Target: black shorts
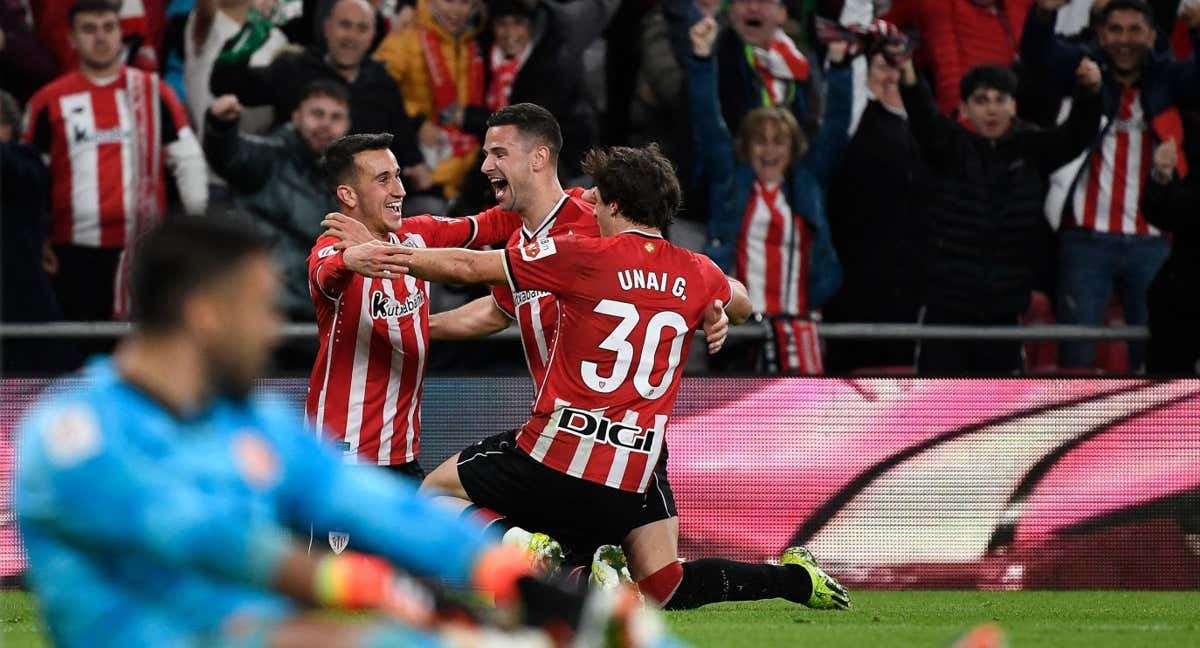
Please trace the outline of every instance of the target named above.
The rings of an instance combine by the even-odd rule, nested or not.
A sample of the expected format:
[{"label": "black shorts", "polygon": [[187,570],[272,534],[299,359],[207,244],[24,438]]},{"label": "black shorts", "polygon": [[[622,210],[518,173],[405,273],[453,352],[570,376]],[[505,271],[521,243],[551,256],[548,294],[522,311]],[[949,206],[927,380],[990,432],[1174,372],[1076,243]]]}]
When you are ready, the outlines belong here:
[{"label": "black shorts", "polygon": [[390,472],[408,477],[420,482],[424,480],[426,473],[417,460],[401,464],[381,466],[384,469]]},{"label": "black shorts", "polygon": [[647,524],[677,516],[676,507],[667,477],[665,450],[644,493],[624,491],[571,476],[548,467],[529,457],[516,443],[516,431],[512,430],[486,438],[462,451],[457,464],[458,475],[462,486],[473,503],[506,516],[509,522],[528,531],[546,533],[562,545],[568,562],[588,565],[596,548],[605,544],[620,545],[630,531]]}]

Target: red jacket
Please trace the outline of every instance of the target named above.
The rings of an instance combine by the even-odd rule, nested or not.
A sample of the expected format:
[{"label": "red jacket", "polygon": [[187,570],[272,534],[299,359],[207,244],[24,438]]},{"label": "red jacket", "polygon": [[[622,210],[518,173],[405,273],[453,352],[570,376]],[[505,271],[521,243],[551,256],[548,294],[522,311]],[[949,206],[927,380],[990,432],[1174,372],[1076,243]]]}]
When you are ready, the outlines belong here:
[{"label": "red jacket", "polygon": [[885,18],[903,29],[917,31],[921,39],[919,57],[934,70],[934,86],[939,107],[946,114],[952,113],[960,104],[959,85],[961,77],[973,67],[984,64],[1009,65],[1016,61],[1024,22],[1034,0],[996,0],[994,8],[979,7],[980,0],[898,0]]}]

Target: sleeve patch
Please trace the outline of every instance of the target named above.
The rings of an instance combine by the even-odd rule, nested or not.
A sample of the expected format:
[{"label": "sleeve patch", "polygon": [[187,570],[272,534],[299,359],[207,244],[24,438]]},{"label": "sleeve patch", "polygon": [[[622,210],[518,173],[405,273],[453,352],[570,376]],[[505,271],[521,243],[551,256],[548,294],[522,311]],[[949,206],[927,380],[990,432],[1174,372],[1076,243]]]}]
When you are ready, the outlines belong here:
[{"label": "sleeve patch", "polygon": [[521,252],[522,258],[526,261],[533,261],[554,255],[557,251],[553,239],[544,237],[533,240],[521,247]]},{"label": "sleeve patch", "polygon": [[323,248],[318,251],[317,258],[322,259],[327,258],[337,253],[339,251],[332,245]]},{"label": "sleeve patch", "polygon": [[98,455],[103,445],[98,423],[90,407],[78,406],[52,417],[48,423],[45,436],[47,457],[53,465],[64,468],[71,467]]}]

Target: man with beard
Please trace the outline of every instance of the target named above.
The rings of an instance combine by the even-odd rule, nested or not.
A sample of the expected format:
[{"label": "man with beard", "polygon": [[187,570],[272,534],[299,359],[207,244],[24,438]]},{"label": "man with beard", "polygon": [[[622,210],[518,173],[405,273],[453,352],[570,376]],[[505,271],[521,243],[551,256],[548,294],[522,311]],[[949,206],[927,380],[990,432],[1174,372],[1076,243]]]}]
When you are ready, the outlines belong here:
[{"label": "man with beard", "polygon": [[[1146,221],[1141,208],[1141,192],[1151,168],[1152,151],[1157,143],[1173,140],[1178,150],[1184,140],[1180,109],[1200,107],[1200,66],[1193,60],[1177,62],[1153,53],[1156,36],[1153,11],[1144,0],[1110,0],[1094,20],[1098,51],[1085,44],[1070,43],[1056,38],[1053,32],[1054,16],[1067,0],[1039,0],[1026,23],[1022,47],[1024,59],[1040,61],[1048,68],[1046,93],[1055,94],[1070,86],[1070,69],[1086,56],[1094,57],[1104,69],[1103,90],[1105,122],[1067,192],[1060,233],[1057,320],[1062,323],[1100,325],[1115,285],[1129,325],[1145,324],[1148,318],[1147,299],[1149,285],[1169,254],[1170,245],[1159,230]],[[1063,342],[1059,361],[1063,367],[1088,368],[1096,363],[1096,342]],[[1200,35],[1200,4],[1186,7],[1180,18],[1190,27],[1193,43]],[[1136,372],[1144,362],[1144,343],[1130,344],[1130,368]],[[1186,175],[1186,157],[1180,152],[1176,159],[1180,175]]]}]

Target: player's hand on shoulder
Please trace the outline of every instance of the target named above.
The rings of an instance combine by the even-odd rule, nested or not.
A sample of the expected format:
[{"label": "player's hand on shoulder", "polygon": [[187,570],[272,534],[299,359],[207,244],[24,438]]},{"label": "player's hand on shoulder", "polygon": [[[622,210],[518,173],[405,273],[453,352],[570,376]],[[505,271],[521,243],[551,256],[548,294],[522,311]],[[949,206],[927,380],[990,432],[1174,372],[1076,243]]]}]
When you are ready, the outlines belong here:
[{"label": "player's hand on shoulder", "polygon": [[345,249],[343,253],[343,261],[348,269],[356,273],[367,277],[388,279],[397,278],[408,272],[408,260],[414,251],[410,248],[385,243],[375,240],[355,245]]},{"label": "player's hand on shoulder", "polygon": [[363,223],[357,220],[338,212],[330,212],[324,218],[320,226],[327,228],[323,235],[336,237],[340,240],[333,245],[335,249],[343,250],[356,245],[374,240],[373,236]]}]

